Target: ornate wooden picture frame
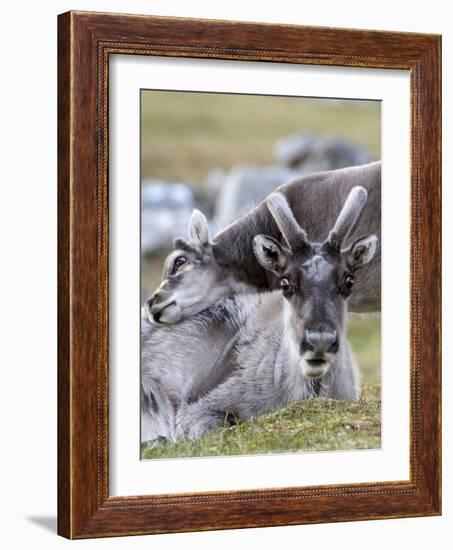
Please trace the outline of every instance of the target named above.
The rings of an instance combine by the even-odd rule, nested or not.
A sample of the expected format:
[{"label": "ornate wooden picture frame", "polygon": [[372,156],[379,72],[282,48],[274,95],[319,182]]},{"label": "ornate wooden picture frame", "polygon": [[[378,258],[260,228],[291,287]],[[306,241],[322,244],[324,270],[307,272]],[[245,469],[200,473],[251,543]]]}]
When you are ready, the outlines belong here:
[{"label": "ornate wooden picture frame", "polygon": [[[441,133],[441,38],[432,35],[140,16],[71,12],[58,16],[58,73],[58,226],[59,238],[58,289],[59,295],[58,398],[58,533],[69,538],[80,538],[281,525],[435,515],[441,514]],[[410,480],[342,485],[181,494],[143,495],[118,497],[109,495],[109,269],[109,202],[108,146],[109,58],[112,54],[223,59],[227,60],[395,69],[410,71],[411,121],[411,225],[410,444]]]}]

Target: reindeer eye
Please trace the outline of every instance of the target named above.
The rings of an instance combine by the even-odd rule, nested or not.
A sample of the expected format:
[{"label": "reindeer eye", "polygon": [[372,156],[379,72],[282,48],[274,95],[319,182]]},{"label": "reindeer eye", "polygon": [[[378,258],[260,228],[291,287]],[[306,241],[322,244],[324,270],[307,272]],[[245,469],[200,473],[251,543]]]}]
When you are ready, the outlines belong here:
[{"label": "reindeer eye", "polygon": [[290,288],[290,284],[288,280],[289,279],[283,278],[280,282],[280,286],[282,290],[286,290]]},{"label": "reindeer eye", "polygon": [[293,294],[293,290],[288,279],[284,278],[280,280],[280,288],[282,289],[283,293],[283,294],[286,298],[290,298]]},{"label": "reindeer eye", "polygon": [[174,268],[178,268],[182,266],[182,265],[186,263],[187,259],[185,256],[178,256],[174,261]]},{"label": "reindeer eye", "polygon": [[345,287],[349,290],[353,287],[354,281],[354,277],[350,275],[347,275],[345,279]]}]

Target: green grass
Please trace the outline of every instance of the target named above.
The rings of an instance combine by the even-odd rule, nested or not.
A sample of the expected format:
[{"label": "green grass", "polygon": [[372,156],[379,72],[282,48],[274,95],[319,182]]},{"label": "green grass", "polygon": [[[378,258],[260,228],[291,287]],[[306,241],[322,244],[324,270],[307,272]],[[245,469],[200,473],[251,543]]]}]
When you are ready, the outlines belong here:
[{"label": "green grass", "polygon": [[380,102],[367,102],[368,107],[358,107],[356,102],[336,104],[330,101],[301,98],[195,93],[144,91],[142,95],[142,176],[187,181],[203,192],[203,180],[213,168],[229,169],[238,164],[275,164],[271,148],[277,139],[302,131],[310,132],[317,135],[342,137],[366,147],[375,158],[380,158]]},{"label": "green grass", "polygon": [[350,313],[348,325],[348,338],[353,350],[359,366],[362,377],[362,383],[366,386],[379,384],[381,377],[381,315],[377,313],[373,314],[354,314]]},{"label": "green grass", "polygon": [[195,457],[222,455],[239,455],[313,451],[330,451],[380,448],[380,424],[381,410],[378,386],[364,388],[364,396],[358,402],[317,399],[303,400],[271,414],[264,415],[245,423],[241,422],[231,427],[222,427],[193,442],[165,443],[154,448],[142,446],[142,455],[143,459]]}]

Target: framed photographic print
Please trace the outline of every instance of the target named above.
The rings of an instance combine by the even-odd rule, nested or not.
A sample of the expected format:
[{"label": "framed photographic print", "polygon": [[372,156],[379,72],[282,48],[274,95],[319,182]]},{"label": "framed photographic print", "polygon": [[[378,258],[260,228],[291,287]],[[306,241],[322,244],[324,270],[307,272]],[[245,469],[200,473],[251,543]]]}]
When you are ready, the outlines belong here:
[{"label": "framed photographic print", "polygon": [[440,319],[440,107],[440,37],[431,35],[77,12],[59,15],[59,404],[58,531],[67,538],[79,538],[432,515],[441,514]]}]

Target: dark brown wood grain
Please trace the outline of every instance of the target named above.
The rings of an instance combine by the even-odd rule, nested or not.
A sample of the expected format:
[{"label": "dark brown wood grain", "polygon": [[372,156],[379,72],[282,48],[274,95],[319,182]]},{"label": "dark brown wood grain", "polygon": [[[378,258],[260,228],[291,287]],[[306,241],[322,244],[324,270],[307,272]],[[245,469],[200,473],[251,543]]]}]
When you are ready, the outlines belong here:
[{"label": "dark brown wood grain", "polygon": [[[441,155],[440,117],[441,105],[440,77],[441,41],[439,36],[415,34],[141,16],[72,12],[59,16],[58,111],[58,208],[59,253],[58,276],[59,305],[58,430],[58,532],[65,537],[74,538],[296,524],[441,514],[440,443],[441,259],[440,255]],[[126,497],[110,497],[108,486],[108,66],[110,54],[154,55],[365,67],[410,70],[411,81],[411,481],[212,493]]]},{"label": "dark brown wood grain", "polygon": [[69,57],[69,42],[66,38],[70,31],[70,17],[61,17],[59,21],[58,48],[59,55],[58,64],[58,532],[69,534],[69,527],[71,510],[70,505],[70,437],[71,433],[70,418],[70,304],[69,283],[70,243],[69,237],[70,227],[69,219],[70,184],[70,91],[69,80],[70,74]]}]

